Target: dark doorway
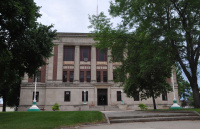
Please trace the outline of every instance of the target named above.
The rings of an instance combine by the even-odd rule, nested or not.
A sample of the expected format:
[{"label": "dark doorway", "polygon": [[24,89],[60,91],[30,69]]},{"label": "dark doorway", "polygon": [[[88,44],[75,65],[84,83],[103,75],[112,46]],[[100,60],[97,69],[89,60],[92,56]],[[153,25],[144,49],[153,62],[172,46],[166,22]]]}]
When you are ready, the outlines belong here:
[{"label": "dark doorway", "polygon": [[97,93],[98,99],[97,97],[98,101],[97,99],[98,102],[98,105],[107,105],[107,89],[97,89]]}]

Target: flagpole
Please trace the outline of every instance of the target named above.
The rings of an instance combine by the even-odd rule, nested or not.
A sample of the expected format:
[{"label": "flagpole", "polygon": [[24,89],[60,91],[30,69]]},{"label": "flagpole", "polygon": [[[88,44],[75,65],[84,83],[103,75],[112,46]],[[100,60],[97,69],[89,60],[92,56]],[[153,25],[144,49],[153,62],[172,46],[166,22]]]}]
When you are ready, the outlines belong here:
[{"label": "flagpole", "polygon": [[27,110],[30,111],[39,111],[41,110],[37,107],[36,103],[37,105],[36,98],[36,90],[37,80],[37,76],[35,74],[35,87],[34,94],[33,105]]}]

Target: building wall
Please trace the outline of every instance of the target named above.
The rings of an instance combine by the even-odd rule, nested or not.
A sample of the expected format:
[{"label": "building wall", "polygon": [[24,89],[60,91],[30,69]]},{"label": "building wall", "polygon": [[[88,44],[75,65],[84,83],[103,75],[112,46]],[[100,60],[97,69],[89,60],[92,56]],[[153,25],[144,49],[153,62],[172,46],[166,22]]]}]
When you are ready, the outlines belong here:
[{"label": "building wall", "polygon": [[[141,101],[136,101],[132,98],[128,98],[125,93],[122,93],[122,98],[125,105],[121,105],[121,101],[117,101],[117,91],[121,91],[124,87],[119,87],[119,84],[115,84],[113,81],[113,69],[122,64],[120,62],[110,63],[110,57],[108,56],[106,62],[98,61],[96,59],[96,49],[93,45],[95,44],[94,40],[85,33],[58,33],[58,39],[53,42],[56,44],[52,52],[55,55],[46,60],[49,65],[40,67],[41,75],[41,82],[37,82],[37,90],[39,93],[39,101],[37,104],[39,108],[45,108],[45,110],[51,110],[51,107],[57,102],[60,106],[60,110],[123,110],[133,110],[138,109],[138,104],[143,103],[147,104],[151,108],[153,108],[152,102],[152,98],[145,100]],[[33,79],[29,78],[25,75],[21,85],[20,104],[19,110],[27,110],[32,104],[33,95],[34,89],[34,84]],[[169,108],[173,103],[173,92],[167,94],[168,98],[167,101],[163,101],[161,97],[156,99],[156,103],[158,108]],[[86,62],[84,61],[80,61],[80,48],[83,46],[91,46],[91,60]],[[64,46],[73,46],[75,49],[74,56],[74,61],[63,61]],[[98,106],[98,89],[107,89],[107,106]],[[91,69],[91,82],[80,82],[80,70],[85,69]],[[74,70],[74,78],[73,82],[63,82],[63,70]],[[107,82],[97,82],[96,77],[96,70],[107,70]],[[88,101],[86,105],[83,104],[82,97],[82,91],[88,91]],[[65,91],[70,91],[71,94],[69,103],[64,101],[64,95]],[[178,98],[178,88],[177,90],[176,75],[174,78],[175,86],[176,98]],[[110,55],[110,51],[108,50],[107,54]],[[166,80],[170,83],[170,78]],[[175,76],[175,70],[174,73]]]}]

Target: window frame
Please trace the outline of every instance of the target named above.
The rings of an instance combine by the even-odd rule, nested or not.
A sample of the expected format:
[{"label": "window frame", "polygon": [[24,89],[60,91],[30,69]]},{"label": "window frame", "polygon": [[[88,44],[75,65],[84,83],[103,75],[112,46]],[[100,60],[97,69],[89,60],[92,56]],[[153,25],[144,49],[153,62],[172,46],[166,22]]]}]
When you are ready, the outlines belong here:
[{"label": "window frame", "polygon": [[[63,75],[62,82],[72,82],[74,81],[74,70],[72,69],[66,69],[68,70],[64,69],[63,71]],[[66,78],[67,76],[66,81],[64,81],[64,73],[67,73]],[[71,73],[73,73],[72,76],[73,74],[73,78],[71,80],[70,76],[71,78]]]},{"label": "window frame", "polygon": [[[39,91],[36,91],[36,102],[39,102]],[[33,99],[31,100],[34,100],[34,97],[35,91],[33,91]]]},{"label": "window frame", "polygon": [[[75,47],[73,46],[64,46],[63,55],[63,61],[70,61],[74,61],[75,53]],[[68,56],[67,58],[68,54],[66,53],[70,50],[72,51],[70,52],[71,54],[70,60],[68,60]]]},{"label": "window frame", "polygon": [[133,98],[134,98],[134,101],[140,101],[140,99],[139,92],[136,94],[135,94]]},{"label": "window frame", "polygon": [[[82,102],[84,102],[84,91],[82,91]],[[88,102],[88,91],[86,91],[86,102]]]},{"label": "window frame", "polygon": [[117,91],[117,101],[121,101],[122,100],[121,95],[121,91]]},{"label": "window frame", "polygon": [[167,92],[163,92],[162,95],[162,101],[168,101],[168,99]]},{"label": "window frame", "polygon": [[[107,62],[107,50],[105,50],[106,52],[101,51],[103,50],[97,49],[96,50],[96,61],[100,61]],[[100,58],[103,56],[103,59]]]},{"label": "window frame", "polygon": [[[91,46],[81,46],[80,49],[80,61],[84,61],[84,58],[88,58],[88,61],[91,61]],[[87,57],[84,57],[84,54],[86,50],[87,52]]]},{"label": "window frame", "polygon": [[[71,91],[64,91],[64,102],[70,102],[71,100]],[[66,93],[69,92],[69,93],[68,97],[69,96],[68,98]]]},{"label": "window frame", "polygon": [[[108,72],[107,69],[97,69],[97,71],[96,71],[96,80],[97,80],[97,82],[108,82]],[[99,79],[98,79],[98,75],[101,75],[99,76],[100,77],[100,81],[98,81]],[[106,75],[106,80],[105,80],[104,75]],[[99,73],[101,73],[99,74]],[[106,74],[105,73],[106,73]]]}]

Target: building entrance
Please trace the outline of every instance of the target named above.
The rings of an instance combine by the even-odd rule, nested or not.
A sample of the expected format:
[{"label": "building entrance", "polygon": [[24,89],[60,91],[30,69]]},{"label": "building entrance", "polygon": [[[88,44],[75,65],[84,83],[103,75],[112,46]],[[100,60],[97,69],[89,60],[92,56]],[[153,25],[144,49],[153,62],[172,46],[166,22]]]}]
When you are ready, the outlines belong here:
[{"label": "building entrance", "polygon": [[108,104],[107,101],[107,89],[97,89],[97,97],[98,95],[97,99],[98,105],[107,105]]}]

